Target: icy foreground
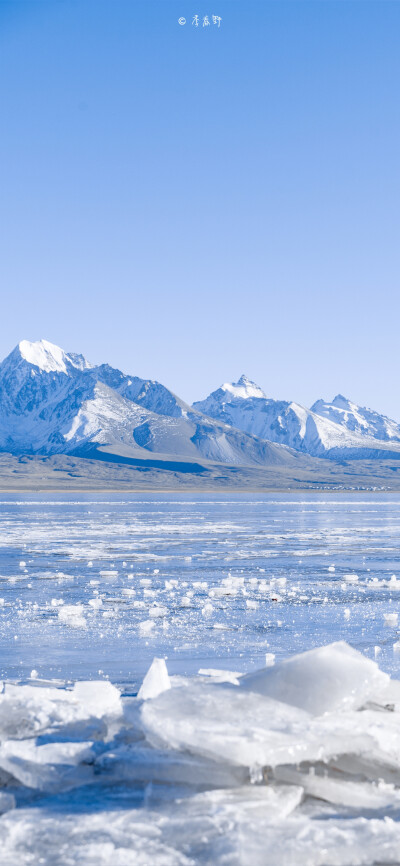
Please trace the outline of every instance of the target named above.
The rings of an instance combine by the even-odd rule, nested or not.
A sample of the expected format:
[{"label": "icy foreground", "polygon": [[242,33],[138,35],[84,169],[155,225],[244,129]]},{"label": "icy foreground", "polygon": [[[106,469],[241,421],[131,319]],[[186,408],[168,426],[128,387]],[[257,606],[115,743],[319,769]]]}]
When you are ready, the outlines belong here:
[{"label": "icy foreground", "polygon": [[117,688],[106,681],[76,683],[71,689],[57,688],[56,684],[16,685],[6,683],[0,698],[0,789],[0,845],[2,866],[43,863],[53,866],[102,866],[186,866],[190,864],[328,866],[359,864],[399,864],[400,769],[400,684],[343,641],[292,657],[273,667],[243,676],[232,674],[169,678],[164,660],[155,659],[136,697],[122,696]]}]

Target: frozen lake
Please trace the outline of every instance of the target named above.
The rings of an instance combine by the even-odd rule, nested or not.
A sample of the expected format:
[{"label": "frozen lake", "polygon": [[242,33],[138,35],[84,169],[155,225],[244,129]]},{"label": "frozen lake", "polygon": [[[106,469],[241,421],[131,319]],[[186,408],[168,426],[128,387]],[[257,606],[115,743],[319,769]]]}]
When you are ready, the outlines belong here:
[{"label": "frozen lake", "polygon": [[2,497],[1,508],[0,665],[4,682],[0,696],[0,863],[4,866],[260,866],[398,866],[400,803],[400,649],[398,615],[400,596],[400,498],[391,494],[315,495],[165,495],[58,497]]},{"label": "frozen lake", "polygon": [[244,670],[263,665],[267,651],[278,658],[342,638],[370,657],[379,654],[379,666],[397,676],[400,668],[400,655],[392,651],[399,635],[391,614],[397,612],[400,595],[400,497],[391,494],[320,496],[314,494],[255,496],[141,495],[122,500],[120,495],[59,498],[53,496],[17,498],[4,496],[0,508],[0,676],[24,679],[35,668],[41,678],[84,679],[104,675],[121,685],[138,686],[154,655],[167,656],[170,672],[189,674],[207,666]]}]

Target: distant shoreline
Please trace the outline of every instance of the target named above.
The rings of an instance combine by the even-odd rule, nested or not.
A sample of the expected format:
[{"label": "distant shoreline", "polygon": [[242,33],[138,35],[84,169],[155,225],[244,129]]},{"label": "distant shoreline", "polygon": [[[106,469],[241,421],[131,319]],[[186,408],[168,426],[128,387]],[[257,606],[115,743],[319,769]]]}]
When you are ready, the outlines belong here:
[{"label": "distant shoreline", "polygon": [[363,493],[400,493],[400,460],[347,461],[342,463],[327,460],[311,461],[309,466],[282,467],[279,463],[268,466],[231,465],[204,461],[200,471],[196,462],[192,473],[190,461],[185,461],[181,472],[179,461],[163,460],[158,454],[156,459],[133,464],[125,459],[111,460],[60,454],[52,456],[34,455],[13,455],[2,452],[0,456],[0,492],[10,494],[53,493],[76,493],[171,494],[181,492],[196,494],[238,493],[277,494],[304,492],[316,494]]},{"label": "distant shoreline", "polygon": [[111,494],[130,494],[134,495],[147,494],[188,494],[192,495],[209,494],[224,494],[235,495],[258,494],[293,494],[310,493],[331,495],[332,494],[400,494],[400,487],[396,488],[331,488],[303,487],[283,488],[273,487],[269,488],[245,487],[188,487],[178,486],[174,487],[146,486],[134,488],[124,487],[70,487],[65,485],[53,486],[43,486],[39,488],[33,485],[21,487],[17,486],[0,487],[0,494],[15,493],[28,494],[35,493],[39,494],[46,493],[65,493],[84,494],[88,493]]}]

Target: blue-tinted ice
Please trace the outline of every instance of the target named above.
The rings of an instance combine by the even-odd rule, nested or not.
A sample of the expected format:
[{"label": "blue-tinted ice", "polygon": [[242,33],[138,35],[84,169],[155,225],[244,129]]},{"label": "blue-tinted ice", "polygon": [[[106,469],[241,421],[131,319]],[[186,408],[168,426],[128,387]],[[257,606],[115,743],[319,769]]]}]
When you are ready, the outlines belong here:
[{"label": "blue-tinted ice", "polygon": [[399,570],[398,542],[400,505],[395,496],[325,498],[321,496],[175,496],[96,497],[60,502],[55,496],[14,502],[11,496],[2,502],[0,524],[2,550],[0,600],[1,667],[5,682],[0,701],[0,859],[2,866],[79,866],[316,866],[398,864],[400,800]]}]

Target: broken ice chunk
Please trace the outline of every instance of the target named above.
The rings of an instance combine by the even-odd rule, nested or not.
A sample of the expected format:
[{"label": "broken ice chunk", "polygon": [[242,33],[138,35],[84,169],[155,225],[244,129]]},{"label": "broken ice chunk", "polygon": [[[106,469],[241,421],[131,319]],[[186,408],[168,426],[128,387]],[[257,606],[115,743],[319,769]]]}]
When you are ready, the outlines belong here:
[{"label": "broken ice chunk", "polygon": [[184,750],[208,758],[246,767],[267,766],[316,758],[320,756],[320,730],[317,737],[309,734],[310,716],[302,710],[256,694],[248,693],[229,683],[215,684],[195,681],[183,687],[177,687],[143,703],[140,710],[141,723],[148,742],[157,747],[162,743],[169,748]]},{"label": "broken ice chunk", "polygon": [[347,574],[346,576],[345,574],[344,580],[348,583],[354,583],[358,582],[358,575],[354,574]]},{"label": "broken ice chunk", "polygon": [[387,614],[384,614],[385,625],[389,627],[396,627],[398,623],[398,614],[396,613],[391,613]]},{"label": "broken ice chunk", "polygon": [[80,681],[75,683],[72,693],[77,700],[82,703],[87,713],[95,718],[111,715],[118,715],[122,710],[120,695],[118,688],[106,680],[96,680],[92,681]]},{"label": "broken ice chunk", "polygon": [[338,709],[356,709],[387,685],[389,679],[388,675],[380,671],[376,663],[366,658],[342,640],[327,646],[311,650],[286,660],[273,667],[268,667],[241,677],[240,687],[301,708],[315,715]]},{"label": "broken ice chunk", "polygon": [[137,697],[143,700],[156,697],[163,692],[171,688],[171,686],[165,661],[164,659],[155,657],[150,667],[145,676]]},{"label": "broken ice chunk", "polygon": [[166,616],[168,614],[168,610],[165,606],[159,605],[155,605],[149,609],[149,617],[152,619]]},{"label": "broken ice chunk", "polygon": [[339,805],[354,809],[381,809],[400,804],[400,791],[390,784],[386,784],[380,780],[378,784],[363,780],[352,781],[349,778],[329,775],[325,769],[324,774],[314,772],[314,768],[309,768],[309,772],[302,772],[292,767],[277,767],[274,771],[274,777],[276,781],[288,784],[301,786],[307,795]]},{"label": "broken ice chunk", "polygon": [[64,605],[58,609],[58,619],[63,623],[73,628],[86,628],[87,623],[83,613],[84,608],[82,604],[77,604],[75,605]]},{"label": "broken ice chunk", "polygon": [[150,619],[146,620],[139,623],[139,632],[140,636],[144,637],[149,635],[153,629],[155,625],[155,624],[154,620]]},{"label": "broken ice chunk", "polygon": [[21,783],[27,787],[39,790],[53,792],[64,790],[87,782],[91,779],[92,773],[88,766],[93,760],[92,742],[60,742],[37,745],[35,741],[27,739],[22,741],[10,740],[3,742],[0,748],[0,767]]}]

